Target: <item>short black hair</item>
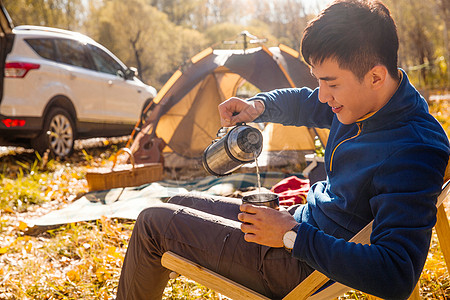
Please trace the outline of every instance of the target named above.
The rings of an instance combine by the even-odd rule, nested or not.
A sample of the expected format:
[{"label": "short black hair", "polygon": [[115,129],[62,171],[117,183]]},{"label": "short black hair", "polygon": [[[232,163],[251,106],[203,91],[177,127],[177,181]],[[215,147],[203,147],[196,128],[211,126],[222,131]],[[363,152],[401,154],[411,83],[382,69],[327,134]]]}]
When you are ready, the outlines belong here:
[{"label": "short black hair", "polygon": [[397,62],[399,42],[395,23],[388,9],[381,1],[373,0],[336,0],[326,8],[314,19],[310,21],[304,32],[301,45],[301,51],[304,59],[309,65],[320,64],[326,59],[335,59],[340,68],[347,69],[353,72],[361,81],[366,73],[376,65],[384,65],[393,79],[399,79]]}]

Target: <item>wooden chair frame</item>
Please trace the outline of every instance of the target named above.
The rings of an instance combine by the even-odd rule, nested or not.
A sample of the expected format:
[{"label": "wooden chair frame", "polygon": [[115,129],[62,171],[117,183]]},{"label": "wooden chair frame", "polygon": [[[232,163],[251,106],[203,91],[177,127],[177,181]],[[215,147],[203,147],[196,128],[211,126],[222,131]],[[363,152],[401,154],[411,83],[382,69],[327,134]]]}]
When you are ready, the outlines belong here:
[{"label": "wooden chair frame", "polygon": [[[207,287],[233,299],[270,299],[265,296],[258,293],[238,283],[232,281],[218,274],[184,258],[172,252],[165,252],[162,257],[161,262],[164,267],[189,278]],[[315,299],[331,299],[339,296],[352,289],[339,283],[335,283],[329,287],[315,294],[314,293],[327,282],[330,281],[328,277],[318,271],[315,271],[282,299],[284,300]],[[450,192],[450,179],[444,185],[437,201],[437,222],[435,227],[448,272],[450,269],[450,227],[443,203]],[[352,238],[351,242],[366,244],[370,244],[370,236],[372,229],[372,221]],[[420,299],[418,284],[409,299]],[[372,296],[372,299],[377,298]]]}]

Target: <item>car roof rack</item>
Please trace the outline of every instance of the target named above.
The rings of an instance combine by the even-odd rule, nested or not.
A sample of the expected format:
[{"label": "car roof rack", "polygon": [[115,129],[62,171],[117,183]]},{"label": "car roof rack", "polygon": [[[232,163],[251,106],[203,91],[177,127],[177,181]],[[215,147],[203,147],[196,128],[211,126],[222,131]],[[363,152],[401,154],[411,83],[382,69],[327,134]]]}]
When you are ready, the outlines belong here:
[{"label": "car roof rack", "polygon": [[80,38],[81,37],[86,39],[90,39],[89,37],[81,33],[57,28],[41,26],[31,25],[21,25],[14,27],[14,30],[18,30],[23,31],[29,30],[42,31],[47,32],[58,33]]}]

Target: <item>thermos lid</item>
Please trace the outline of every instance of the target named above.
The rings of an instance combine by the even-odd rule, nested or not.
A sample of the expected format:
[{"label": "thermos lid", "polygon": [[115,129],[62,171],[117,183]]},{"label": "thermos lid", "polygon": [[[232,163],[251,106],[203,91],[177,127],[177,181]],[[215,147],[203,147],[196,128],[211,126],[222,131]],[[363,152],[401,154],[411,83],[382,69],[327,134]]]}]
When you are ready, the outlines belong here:
[{"label": "thermos lid", "polygon": [[256,152],[261,148],[262,144],[262,137],[258,130],[254,128],[250,127],[248,127],[243,130],[239,132],[237,139],[237,143],[239,147],[243,152],[250,153],[254,154]]},{"label": "thermos lid", "polygon": [[257,129],[253,127],[246,125],[243,125],[234,127],[228,134],[228,139],[227,144],[230,154],[236,159],[242,162],[249,162],[253,161],[257,157],[258,157],[262,150],[262,146],[263,138],[261,132]]}]

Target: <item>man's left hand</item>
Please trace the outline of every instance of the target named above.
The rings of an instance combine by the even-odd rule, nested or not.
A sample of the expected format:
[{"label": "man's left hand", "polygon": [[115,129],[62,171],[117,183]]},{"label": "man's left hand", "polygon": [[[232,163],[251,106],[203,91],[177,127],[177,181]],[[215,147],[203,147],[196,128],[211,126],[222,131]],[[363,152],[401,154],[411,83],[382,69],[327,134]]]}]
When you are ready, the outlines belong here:
[{"label": "man's left hand", "polygon": [[244,239],[248,242],[252,242],[272,247],[283,247],[283,237],[285,233],[295,226],[297,222],[289,212],[283,209],[279,210],[263,206],[257,206],[249,204],[242,204],[239,209],[243,212],[238,214],[238,219],[242,222],[241,229],[245,234]]}]

